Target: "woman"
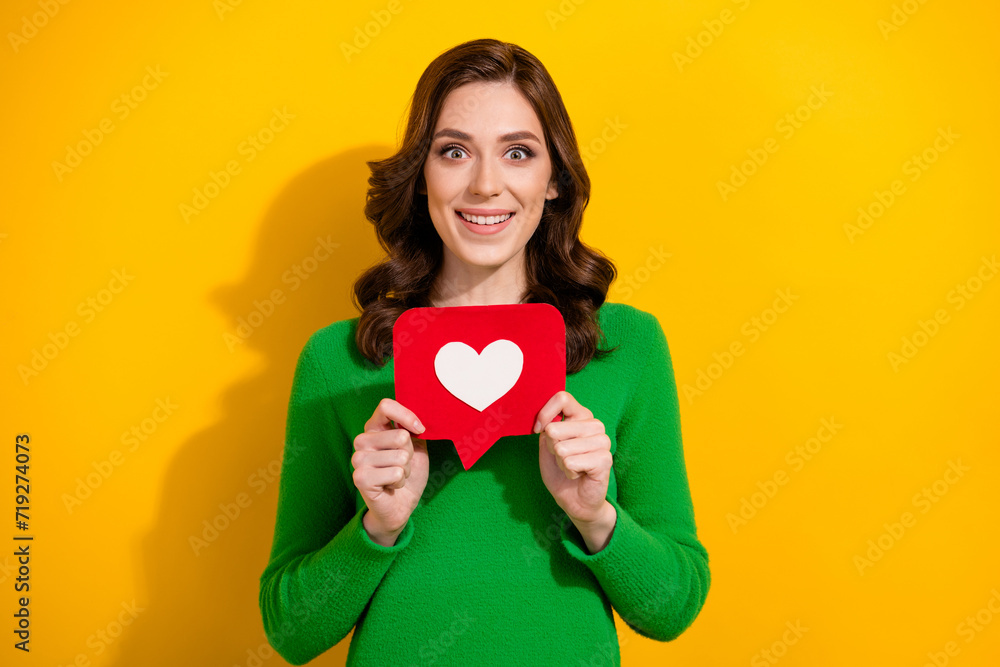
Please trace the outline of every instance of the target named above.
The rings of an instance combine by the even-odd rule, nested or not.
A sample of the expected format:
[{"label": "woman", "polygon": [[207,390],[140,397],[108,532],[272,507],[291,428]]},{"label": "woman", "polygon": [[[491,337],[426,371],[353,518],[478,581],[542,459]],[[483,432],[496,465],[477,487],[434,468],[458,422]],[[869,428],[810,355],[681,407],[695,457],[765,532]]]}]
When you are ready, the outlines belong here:
[{"label": "woman", "polygon": [[[590,189],[570,121],[557,89],[540,61],[518,46],[484,38],[462,44],[436,57],[417,82],[402,148],[389,159],[373,163],[366,212],[388,257],[359,277],[353,291],[361,316],[332,323],[311,335],[298,359],[290,400],[273,548],[260,582],[260,607],[268,640],[289,663],[304,664],[341,641],[354,628],[347,665],[619,665],[620,655],[612,608],[638,633],[664,642],[676,638],[695,620],[711,586],[707,551],[698,540],[683,456],[676,388],[666,339],[656,317],[633,307],[604,301],[616,273],[613,263],[577,238]],[[559,307],[567,327],[567,387],[539,409],[535,433],[501,438],[466,472],[450,440],[424,442],[419,416],[393,399],[392,324],[408,308],[538,302]],[[614,346],[598,350],[601,339]]]}]

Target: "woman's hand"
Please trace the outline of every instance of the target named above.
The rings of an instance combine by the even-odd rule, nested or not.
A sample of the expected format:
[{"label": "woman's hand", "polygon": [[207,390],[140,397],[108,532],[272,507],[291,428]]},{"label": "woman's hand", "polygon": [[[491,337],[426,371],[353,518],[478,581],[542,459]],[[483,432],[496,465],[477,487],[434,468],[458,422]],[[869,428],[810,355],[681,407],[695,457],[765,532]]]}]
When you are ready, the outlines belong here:
[{"label": "woman's hand", "polygon": [[[539,442],[539,463],[543,481],[558,504],[578,527],[606,522],[614,509],[606,499],[613,460],[610,450],[610,438],[606,435],[604,424],[566,391],[559,391],[539,410],[535,432],[541,427]],[[551,421],[561,413],[564,417],[562,421]]]},{"label": "woman's hand", "polygon": [[414,413],[393,399],[383,398],[364,427],[364,431],[355,438],[351,462],[354,467],[353,480],[368,508],[362,519],[365,529],[374,541],[385,546],[392,546],[418,504],[427,483],[429,464],[426,441],[411,435],[410,430],[419,433],[425,430]]}]

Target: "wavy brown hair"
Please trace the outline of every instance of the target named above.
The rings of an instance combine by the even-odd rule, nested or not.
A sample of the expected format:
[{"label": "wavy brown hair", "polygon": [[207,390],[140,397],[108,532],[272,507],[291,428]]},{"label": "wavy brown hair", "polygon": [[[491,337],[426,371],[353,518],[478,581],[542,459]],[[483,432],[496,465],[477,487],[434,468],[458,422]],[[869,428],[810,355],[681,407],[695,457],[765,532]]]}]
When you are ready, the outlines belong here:
[{"label": "wavy brown hair", "polygon": [[[566,325],[567,374],[579,371],[595,356],[600,358],[618,348],[603,350],[597,346],[605,338],[596,316],[617,274],[613,261],[578,239],[583,215],[590,197],[590,181],[580,156],[573,127],[561,97],[547,70],[535,56],[517,45],[492,39],[478,39],[459,44],[436,57],[423,72],[412,95],[405,135],[398,151],[387,159],[367,162],[371,173],[364,211],[388,257],[361,274],[353,285],[352,301],[361,312],[356,332],[356,345],[362,356],[382,367],[392,352],[392,327],[400,314],[411,307],[431,307],[430,294],[443,258],[443,244],[430,219],[423,175],[435,125],[447,95],[460,86],[474,82],[510,83],[522,92],[540,119],[552,164],[553,180],[558,182],[558,197],[545,201],[540,223],[525,246],[526,292],[519,303],[548,303],[560,310]],[[474,103],[466,111],[474,113]]]}]

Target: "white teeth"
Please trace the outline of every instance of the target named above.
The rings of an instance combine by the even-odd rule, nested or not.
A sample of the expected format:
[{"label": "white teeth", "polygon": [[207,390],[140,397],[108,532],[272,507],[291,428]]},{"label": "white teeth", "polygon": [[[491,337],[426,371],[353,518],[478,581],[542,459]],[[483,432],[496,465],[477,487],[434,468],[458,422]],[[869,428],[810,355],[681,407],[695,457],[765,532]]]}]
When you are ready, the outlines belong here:
[{"label": "white teeth", "polygon": [[483,225],[490,225],[499,223],[505,221],[514,214],[511,213],[506,214],[499,216],[477,216],[469,215],[463,212],[459,211],[460,215],[466,220],[473,223]]}]

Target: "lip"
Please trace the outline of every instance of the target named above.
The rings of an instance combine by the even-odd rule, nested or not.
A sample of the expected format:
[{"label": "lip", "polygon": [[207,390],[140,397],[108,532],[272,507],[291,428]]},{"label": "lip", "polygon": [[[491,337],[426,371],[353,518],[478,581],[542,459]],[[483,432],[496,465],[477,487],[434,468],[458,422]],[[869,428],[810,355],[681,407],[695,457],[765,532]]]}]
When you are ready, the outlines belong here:
[{"label": "lip", "polygon": [[489,216],[502,215],[513,212],[512,210],[479,208],[462,208],[464,209],[456,209],[470,215]]},{"label": "lip", "polygon": [[516,213],[509,211],[495,210],[499,212],[485,214],[473,212],[491,209],[461,209],[461,211],[474,215],[501,215],[505,213],[512,213],[508,219],[501,223],[490,225],[479,225],[469,222],[463,218],[457,209],[455,213],[456,218],[468,229],[473,233],[480,235],[491,235],[499,233],[509,226],[510,222],[516,217]]}]

